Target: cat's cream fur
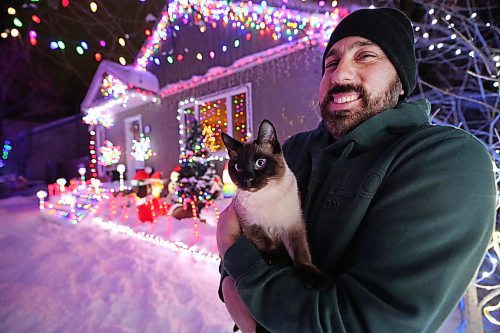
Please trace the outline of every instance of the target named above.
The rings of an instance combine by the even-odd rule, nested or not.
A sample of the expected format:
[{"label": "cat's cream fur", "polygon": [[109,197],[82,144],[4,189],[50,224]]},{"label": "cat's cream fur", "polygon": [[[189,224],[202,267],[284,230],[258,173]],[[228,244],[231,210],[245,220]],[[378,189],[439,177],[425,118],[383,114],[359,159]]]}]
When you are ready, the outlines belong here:
[{"label": "cat's cream fur", "polygon": [[258,191],[254,192],[238,190],[235,200],[235,208],[239,217],[243,223],[252,223],[260,226],[268,233],[274,236],[286,229],[294,229],[303,227],[303,220],[296,179],[294,175],[285,163],[285,170],[283,176],[278,179],[273,179],[264,187]]}]

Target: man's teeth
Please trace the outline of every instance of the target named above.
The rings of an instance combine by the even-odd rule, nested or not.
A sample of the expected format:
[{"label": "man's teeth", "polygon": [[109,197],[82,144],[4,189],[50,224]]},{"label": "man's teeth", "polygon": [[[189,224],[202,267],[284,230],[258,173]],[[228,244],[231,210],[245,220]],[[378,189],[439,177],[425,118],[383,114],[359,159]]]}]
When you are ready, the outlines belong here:
[{"label": "man's teeth", "polygon": [[354,95],[353,96],[339,97],[334,97],[334,103],[340,104],[350,102],[355,100],[358,99],[358,96]]}]

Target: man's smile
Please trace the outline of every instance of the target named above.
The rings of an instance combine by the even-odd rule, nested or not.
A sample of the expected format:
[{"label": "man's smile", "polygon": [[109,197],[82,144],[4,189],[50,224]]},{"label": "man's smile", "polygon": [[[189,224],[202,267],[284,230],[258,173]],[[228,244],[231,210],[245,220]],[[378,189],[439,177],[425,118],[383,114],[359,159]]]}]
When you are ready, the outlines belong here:
[{"label": "man's smile", "polygon": [[332,97],[333,102],[336,104],[344,104],[350,102],[352,102],[360,98],[361,97],[359,93],[337,93],[339,94],[334,94]]}]

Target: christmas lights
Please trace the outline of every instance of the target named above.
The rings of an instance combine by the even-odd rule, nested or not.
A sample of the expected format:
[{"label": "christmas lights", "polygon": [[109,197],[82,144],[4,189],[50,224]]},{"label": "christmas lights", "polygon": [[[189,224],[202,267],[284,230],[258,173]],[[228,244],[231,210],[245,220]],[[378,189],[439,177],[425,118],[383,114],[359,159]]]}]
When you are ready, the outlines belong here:
[{"label": "christmas lights", "polygon": [[126,169],[126,167],[124,164],[120,164],[117,166],[117,170],[119,173],[119,191],[122,192],[123,192],[125,188],[124,183],[124,173]]},{"label": "christmas lights", "polygon": [[121,150],[120,146],[114,146],[114,145],[111,141],[107,140],[105,140],[103,146],[99,147],[99,150],[100,154],[98,160],[99,160],[98,164],[105,166],[109,166],[118,163],[121,157]]},{"label": "christmas lights", "polygon": [[153,152],[151,148],[151,145],[150,138],[145,136],[141,132],[139,141],[138,141],[134,139],[132,142],[132,148],[131,155],[135,160],[139,161],[143,161],[148,160],[152,155],[153,157]]},{"label": "christmas lights", "polygon": [[[89,125],[101,125],[107,128],[109,128],[113,125],[114,121],[111,115],[107,113],[103,113],[102,111],[103,107],[92,107],[94,108],[87,109],[87,114],[82,118],[83,122]],[[117,104],[116,100],[111,100],[112,105],[113,104]]]},{"label": "christmas lights", "polygon": [[[204,32],[208,24],[215,28],[217,24],[228,25],[247,31],[259,31],[264,34],[271,34],[275,40],[282,39],[289,42],[300,36],[311,36],[320,32],[324,37],[324,41],[327,41],[329,36],[342,17],[347,16],[347,11],[335,7],[332,12],[327,12],[323,14],[308,13],[287,9],[286,7],[276,8],[269,6],[263,1],[260,5],[250,2],[210,1],[178,0],[169,3],[154,31],[150,35],[146,44],[141,50],[135,62],[136,67],[143,70],[155,59],[154,54],[158,52],[162,42],[172,37],[168,32],[168,27],[181,18],[184,24],[192,22],[200,26],[200,31]],[[241,40],[237,39],[232,42],[235,48],[240,46]],[[203,60],[203,54],[197,52],[197,60]],[[209,58],[215,58],[215,51],[213,53]],[[175,24],[176,30],[180,29]]]},{"label": "christmas lights", "polygon": [[97,177],[97,171],[96,167],[97,161],[97,157],[95,154],[95,142],[96,138],[95,136],[96,134],[94,130],[94,126],[92,125],[89,129],[90,138],[89,145],[89,150],[91,159],[89,165],[91,173],[91,176],[95,178]]},{"label": "christmas lights", "polygon": [[112,75],[106,75],[103,79],[100,89],[101,93],[103,97],[112,97],[116,99],[123,98],[127,89],[127,85],[126,85],[120,80],[116,78]]},{"label": "christmas lights", "polygon": [[0,161],[0,168],[1,168],[5,167],[7,159],[8,159],[10,151],[12,150],[12,146],[10,141],[9,140],[5,140],[4,143],[2,150],[2,158]]},{"label": "christmas lights", "polygon": [[91,222],[106,230],[126,235],[132,238],[138,239],[161,247],[184,255],[192,256],[194,259],[217,264],[221,261],[218,255],[206,251],[202,249],[199,249],[194,246],[190,246],[180,241],[172,242],[164,239],[156,235],[144,233],[145,232],[138,232],[127,226],[121,225],[110,221],[106,221],[101,218],[94,217]]}]

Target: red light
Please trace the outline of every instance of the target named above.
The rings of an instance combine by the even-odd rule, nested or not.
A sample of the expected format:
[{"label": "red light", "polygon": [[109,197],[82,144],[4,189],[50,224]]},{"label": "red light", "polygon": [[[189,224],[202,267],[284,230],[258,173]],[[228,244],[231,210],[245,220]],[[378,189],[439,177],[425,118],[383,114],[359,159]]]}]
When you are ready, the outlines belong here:
[{"label": "red light", "polygon": [[145,29],[144,33],[145,33],[146,36],[150,36],[151,35],[151,31],[149,29]]},{"label": "red light", "polygon": [[63,7],[65,7],[65,8],[69,6],[70,4],[69,0],[62,0],[61,2]]},{"label": "red light", "polygon": [[183,59],[183,55],[181,54],[180,54],[177,56],[177,60],[180,61],[184,60]]},{"label": "red light", "polygon": [[36,15],[32,15],[32,17],[31,17],[33,21],[34,22],[38,24],[41,22],[40,18]]},{"label": "red light", "polygon": [[251,33],[247,33],[246,36],[246,40],[250,40],[251,38]]},{"label": "red light", "polygon": [[34,38],[30,38],[30,43],[33,47],[34,46],[37,44],[37,40]]},{"label": "red light", "polygon": [[95,56],[95,60],[99,62],[100,61],[102,60],[102,55],[100,53],[96,53]]}]

